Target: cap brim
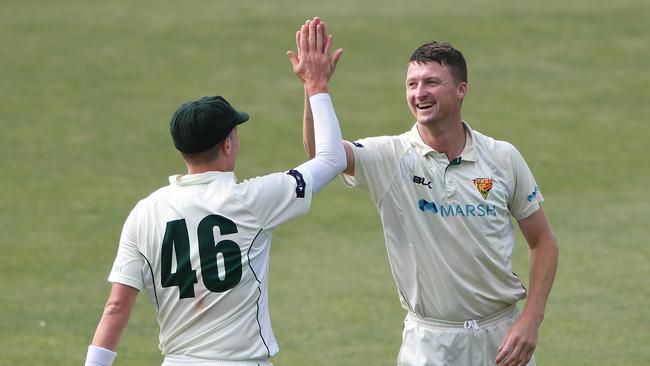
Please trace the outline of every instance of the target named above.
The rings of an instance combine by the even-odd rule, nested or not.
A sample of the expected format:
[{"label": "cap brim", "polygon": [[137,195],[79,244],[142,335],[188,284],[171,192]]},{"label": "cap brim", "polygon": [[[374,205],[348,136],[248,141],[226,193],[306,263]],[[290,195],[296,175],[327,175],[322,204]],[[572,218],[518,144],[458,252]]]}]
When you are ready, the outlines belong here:
[{"label": "cap brim", "polygon": [[244,112],[237,111],[235,114],[235,121],[237,125],[245,122],[249,120],[249,116],[250,117],[248,113]]}]

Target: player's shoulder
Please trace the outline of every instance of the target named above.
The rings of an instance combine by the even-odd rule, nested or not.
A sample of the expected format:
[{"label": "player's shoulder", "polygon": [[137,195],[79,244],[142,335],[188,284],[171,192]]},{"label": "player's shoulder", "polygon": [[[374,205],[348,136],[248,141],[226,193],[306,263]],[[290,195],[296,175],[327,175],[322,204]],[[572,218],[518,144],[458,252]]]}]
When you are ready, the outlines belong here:
[{"label": "player's shoulder", "polygon": [[136,213],[140,212],[145,213],[153,209],[164,197],[168,196],[171,189],[171,186],[164,186],[155,190],[145,197],[141,198],[135,205],[132,212]]},{"label": "player's shoulder", "polygon": [[367,150],[371,152],[375,151],[380,152],[407,150],[410,146],[410,142],[408,137],[408,133],[404,133],[399,135],[386,135],[367,137],[357,140],[349,141],[355,148]]},{"label": "player's shoulder", "polygon": [[511,159],[512,156],[519,154],[518,149],[511,143],[507,141],[494,138],[486,135],[476,130],[472,130],[472,137],[474,140],[476,145],[481,151],[486,152],[491,155],[494,159],[498,159],[502,158]]},{"label": "player's shoulder", "polygon": [[288,173],[284,172],[275,172],[269,174],[257,176],[245,179],[235,185],[236,188],[241,189],[247,189],[251,187],[262,186],[269,184],[276,184],[282,181],[284,177]]},{"label": "player's shoulder", "polygon": [[512,143],[489,136],[475,130],[472,130],[472,137],[474,140],[479,153],[483,159],[491,160],[499,166],[506,168],[519,164],[523,159],[520,152]]},{"label": "player's shoulder", "polygon": [[302,181],[310,181],[311,177],[305,172],[301,172],[294,170],[282,172],[276,172],[246,179],[236,184],[233,188],[241,194],[245,196],[252,196],[259,192],[264,192],[272,194],[275,192],[280,192],[289,189],[295,189],[296,182],[300,183]]}]

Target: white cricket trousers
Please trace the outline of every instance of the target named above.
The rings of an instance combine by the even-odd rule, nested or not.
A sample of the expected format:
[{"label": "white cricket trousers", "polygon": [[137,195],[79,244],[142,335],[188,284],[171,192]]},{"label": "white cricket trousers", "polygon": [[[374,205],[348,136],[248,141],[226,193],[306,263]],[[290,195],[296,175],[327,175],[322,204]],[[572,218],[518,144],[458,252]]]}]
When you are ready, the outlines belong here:
[{"label": "white cricket trousers", "polygon": [[164,360],[161,366],[273,366],[271,362],[267,361],[257,361],[253,360],[247,361],[225,361],[215,360],[199,359],[192,357],[173,355],[167,355]]},{"label": "white cricket trousers", "polygon": [[[404,322],[403,339],[397,362],[397,366],[494,366],[498,351],[498,347],[509,329],[519,316],[519,312],[514,304],[490,316],[484,318],[462,322],[452,322],[429,318],[422,318],[409,311]],[[531,366],[537,365],[533,357],[527,365]]]}]

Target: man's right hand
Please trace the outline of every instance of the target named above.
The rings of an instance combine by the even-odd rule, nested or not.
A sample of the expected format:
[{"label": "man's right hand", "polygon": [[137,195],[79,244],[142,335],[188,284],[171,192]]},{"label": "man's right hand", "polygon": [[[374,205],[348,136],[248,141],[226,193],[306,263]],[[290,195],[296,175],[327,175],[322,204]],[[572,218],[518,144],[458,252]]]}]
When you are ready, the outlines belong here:
[{"label": "man's right hand", "polygon": [[317,16],[312,20],[307,20],[303,26],[296,33],[296,42],[298,53],[291,51],[287,52],[292,64],[294,73],[302,80],[306,92],[308,96],[324,92],[328,92],[328,82],[334,71],[337,63],[343,51],[342,49],[338,49],[330,56],[330,50],[332,43],[333,37],[327,34],[325,25]]}]

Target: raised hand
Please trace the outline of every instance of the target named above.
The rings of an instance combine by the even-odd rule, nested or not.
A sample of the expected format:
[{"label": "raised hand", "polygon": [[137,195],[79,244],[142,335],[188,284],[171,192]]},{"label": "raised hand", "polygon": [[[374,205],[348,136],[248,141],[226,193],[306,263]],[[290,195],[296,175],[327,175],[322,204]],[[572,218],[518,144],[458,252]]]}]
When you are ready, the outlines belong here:
[{"label": "raised hand", "polygon": [[312,20],[307,20],[300,30],[296,32],[296,45],[299,53],[291,51],[287,52],[292,64],[294,73],[301,79],[308,95],[311,95],[322,92],[328,92],[327,84],[335,69],[343,50],[338,48],[332,55],[330,53],[333,37],[327,34],[325,24],[317,16]]}]

